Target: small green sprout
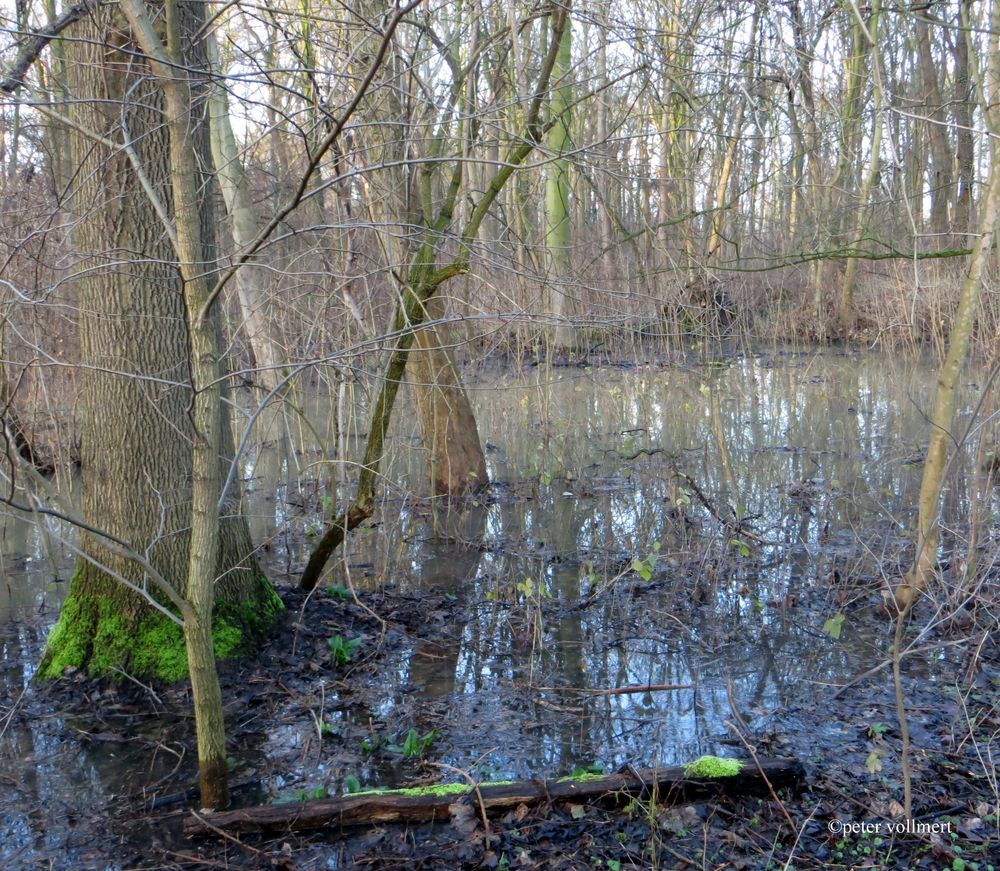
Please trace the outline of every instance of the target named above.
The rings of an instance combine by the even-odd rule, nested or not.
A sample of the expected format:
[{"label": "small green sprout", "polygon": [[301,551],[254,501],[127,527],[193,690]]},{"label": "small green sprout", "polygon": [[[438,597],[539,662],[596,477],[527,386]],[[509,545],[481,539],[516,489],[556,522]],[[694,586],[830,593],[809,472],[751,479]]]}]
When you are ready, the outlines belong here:
[{"label": "small green sprout", "polygon": [[342,665],[347,664],[351,660],[353,652],[361,645],[362,641],[361,637],[346,641],[339,634],[330,638],[328,643],[336,663]]}]

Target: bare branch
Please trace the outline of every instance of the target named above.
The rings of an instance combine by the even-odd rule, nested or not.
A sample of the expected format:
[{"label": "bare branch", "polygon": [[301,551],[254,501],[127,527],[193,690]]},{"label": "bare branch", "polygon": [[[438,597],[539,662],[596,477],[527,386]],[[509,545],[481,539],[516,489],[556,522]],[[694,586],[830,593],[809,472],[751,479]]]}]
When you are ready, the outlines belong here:
[{"label": "bare branch", "polygon": [[418,6],[422,0],[411,0],[406,5],[397,8],[387,23],[378,50],[367,72],[346,109],[334,123],[330,131],[311,156],[297,189],[285,206],[276,212],[249,247],[241,253],[234,264],[219,278],[197,318],[197,323],[203,323],[218,296],[240,268],[252,258],[274,230],[280,225],[305,197],[310,179],[322,159],[338,139],[367,92],[384,60],[396,28],[406,14]]},{"label": "bare branch", "polygon": [[28,39],[21,48],[11,68],[0,82],[0,91],[11,94],[24,85],[24,78],[29,68],[40,55],[49,42],[57,37],[72,24],[89,14],[93,4],[92,0],[84,0],[67,9],[57,18],[45,27],[27,34]]}]

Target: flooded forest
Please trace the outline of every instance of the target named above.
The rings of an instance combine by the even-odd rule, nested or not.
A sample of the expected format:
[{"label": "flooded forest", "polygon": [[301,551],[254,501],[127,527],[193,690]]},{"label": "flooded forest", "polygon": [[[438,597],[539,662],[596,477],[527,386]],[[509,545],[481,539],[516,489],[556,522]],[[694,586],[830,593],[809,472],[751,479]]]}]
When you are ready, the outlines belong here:
[{"label": "flooded forest", "polygon": [[0,0],[0,869],[110,869],[918,869],[1000,869],[1000,267],[1000,0],[731,0],[457,0],[205,2],[201,0]]}]

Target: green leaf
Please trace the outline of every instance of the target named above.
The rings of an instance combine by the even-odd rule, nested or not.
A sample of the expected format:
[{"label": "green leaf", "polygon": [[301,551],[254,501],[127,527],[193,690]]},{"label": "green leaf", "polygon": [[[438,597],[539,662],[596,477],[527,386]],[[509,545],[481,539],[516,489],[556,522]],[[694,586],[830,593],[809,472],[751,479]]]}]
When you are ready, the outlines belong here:
[{"label": "green leaf", "polygon": [[839,640],[845,618],[843,612],[838,614],[826,620],[822,628],[823,632],[835,640]]},{"label": "green leaf", "polygon": [[881,752],[877,750],[873,750],[868,756],[865,764],[867,769],[870,773],[874,774],[882,770]]},{"label": "green leaf", "polygon": [[391,744],[386,747],[391,751],[400,754],[407,758],[415,758],[423,755],[440,733],[436,730],[432,730],[421,736],[415,728],[410,728],[401,744]]},{"label": "green leaf", "polygon": [[341,665],[346,664],[350,661],[354,652],[364,641],[361,637],[346,641],[339,634],[329,639],[328,644],[333,655],[336,663]]},{"label": "green leaf", "polygon": [[348,775],[344,778],[343,785],[345,794],[351,794],[359,792],[361,788],[360,780],[355,775]]}]

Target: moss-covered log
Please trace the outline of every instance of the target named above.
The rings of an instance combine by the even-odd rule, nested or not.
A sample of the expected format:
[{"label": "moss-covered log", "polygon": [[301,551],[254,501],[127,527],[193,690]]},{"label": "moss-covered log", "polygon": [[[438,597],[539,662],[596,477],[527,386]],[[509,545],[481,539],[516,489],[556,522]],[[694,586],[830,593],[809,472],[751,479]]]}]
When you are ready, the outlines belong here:
[{"label": "moss-covered log", "polygon": [[654,791],[659,802],[679,801],[712,794],[764,794],[773,789],[796,786],[804,774],[801,764],[796,759],[767,759],[754,763],[703,757],[690,765],[607,775],[588,775],[555,780],[484,783],[475,788],[465,784],[450,784],[414,789],[372,791],[336,798],[264,806],[193,816],[186,821],[183,829],[188,836],[207,836],[219,830],[231,832],[274,832],[395,822],[448,821],[455,803],[470,803],[477,813],[500,814],[524,804],[529,806],[552,801],[609,802],[620,803],[649,797]]}]

